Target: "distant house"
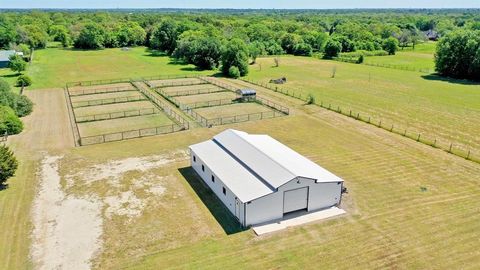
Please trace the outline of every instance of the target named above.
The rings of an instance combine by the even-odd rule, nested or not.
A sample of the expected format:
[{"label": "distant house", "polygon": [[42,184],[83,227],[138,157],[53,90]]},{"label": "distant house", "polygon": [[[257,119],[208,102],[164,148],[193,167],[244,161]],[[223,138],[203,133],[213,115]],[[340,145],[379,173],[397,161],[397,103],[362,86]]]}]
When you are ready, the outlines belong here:
[{"label": "distant house", "polygon": [[10,58],[11,56],[16,54],[16,51],[14,50],[0,50],[0,68],[7,68],[10,62]]},{"label": "distant house", "polygon": [[255,225],[283,218],[285,214],[293,212],[311,212],[340,205],[343,187],[343,180],[268,135],[253,135],[240,131],[229,129],[215,136],[210,140],[190,146],[191,158],[191,164],[194,170],[243,226]]}]

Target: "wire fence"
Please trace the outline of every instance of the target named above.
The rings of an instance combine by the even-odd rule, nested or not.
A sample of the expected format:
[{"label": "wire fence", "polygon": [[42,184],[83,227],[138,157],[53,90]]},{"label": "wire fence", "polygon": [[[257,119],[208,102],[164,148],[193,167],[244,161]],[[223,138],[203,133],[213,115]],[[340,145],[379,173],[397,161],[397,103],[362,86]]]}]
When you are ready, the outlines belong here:
[{"label": "wire fence", "polygon": [[235,92],[239,89],[228,84],[223,83],[209,77],[200,77],[198,78],[208,83],[216,86],[230,91]]},{"label": "wire fence", "polygon": [[99,114],[92,115],[78,116],[76,117],[77,121],[77,123],[81,123],[99,121],[109,120],[140,116],[157,114],[161,112],[159,109],[155,108],[143,108],[145,109],[132,110],[116,112]]},{"label": "wire fence", "polygon": [[175,91],[170,91],[166,92],[166,91],[160,88],[161,89],[156,89],[157,93],[163,93],[160,95],[164,96],[164,95],[172,97],[185,96],[195,95],[206,94],[224,92],[229,91],[224,89],[216,87],[210,87],[212,88],[195,89],[191,90]]},{"label": "wire fence", "polygon": [[136,82],[132,82],[132,85],[146,97],[152,102],[159,108],[163,110],[169,117],[184,127],[184,129],[189,129],[189,122],[180,115],[173,110],[172,108],[152,94],[149,90],[145,89],[140,85]]},{"label": "wire fence", "polygon": [[169,125],[157,127],[126,131],[114,133],[105,134],[94,136],[85,137],[81,137],[80,143],[82,146],[112,142],[125,140],[137,138],[153,136],[172,133],[184,130],[184,126],[176,124],[171,124],[173,125]]},{"label": "wire fence", "polygon": [[344,57],[340,57],[334,58],[334,60],[342,62],[357,64],[362,64],[364,65],[378,67],[387,68],[400,70],[417,72],[430,74],[435,72],[435,70],[434,69],[424,68],[418,68],[414,66],[408,65],[399,65],[389,64],[383,63],[369,62],[358,63],[358,57],[348,57],[342,56]]},{"label": "wire fence", "polygon": [[87,89],[77,90],[69,90],[69,94],[71,97],[87,95],[99,94],[110,93],[122,92],[135,91],[135,89],[131,87],[114,87],[106,88],[108,87],[104,88]]},{"label": "wire fence", "polygon": [[65,97],[67,105],[69,116],[69,118],[73,133],[73,137],[75,146],[81,146],[80,143],[80,134],[77,123],[76,117],[74,112],[73,107],[69,93],[69,90],[67,85],[64,90]]},{"label": "wire fence", "polygon": [[228,116],[212,118],[207,118],[196,112],[192,109],[188,108],[184,111],[193,117],[200,124],[205,127],[210,127],[220,125],[239,123],[243,122],[259,120],[268,119],[286,116],[282,113],[277,111],[271,111],[255,113],[234,115],[232,116]]},{"label": "wire fence", "polygon": [[130,82],[130,79],[122,78],[124,79],[120,79],[100,80],[85,81],[75,82],[69,82],[65,85],[68,87],[86,86],[105,85],[110,84],[121,83]]},{"label": "wire fence", "polygon": [[207,84],[206,82],[199,80],[193,80],[191,81],[176,81],[178,82],[172,81],[168,82],[156,83],[155,84],[150,81],[146,81],[146,83],[149,87],[154,89],[170,87],[192,86],[195,85],[202,85]]},{"label": "wire fence", "polygon": [[77,108],[95,106],[112,104],[123,103],[142,101],[147,100],[147,98],[142,95],[138,95],[136,96],[120,97],[104,99],[96,100],[90,100],[84,101],[72,102],[72,106],[73,108]]},{"label": "wire fence", "polygon": [[200,101],[191,103],[183,104],[184,103],[179,103],[179,107],[181,110],[190,109],[195,109],[208,107],[219,106],[228,105],[236,103],[241,103],[240,101],[233,99],[229,98],[231,99],[222,99],[214,100]]},{"label": "wire fence", "polygon": [[87,86],[104,85],[118,83],[129,83],[132,81],[140,81],[157,80],[168,79],[191,78],[197,78],[201,76],[201,74],[189,74],[187,75],[159,75],[149,76],[137,78],[122,78],[118,79],[100,80],[83,81],[75,82],[70,82],[66,83],[67,88],[68,87],[83,86]]},{"label": "wire fence", "polygon": [[[364,113],[358,112],[325,102],[317,100],[314,104],[323,108],[363,122],[416,141],[432,147],[437,148],[457,156],[480,164],[480,151],[469,147],[460,143],[455,143],[439,137],[421,132],[412,128],[404,127],[387,120],[377,119]],[[242,79],[242,81],[262,87],[276,92],[281,93],[300,100],[307,102],[308,100],[307,96],[285,88],[273,87],[265,83],[261,83],[245,79]]]}]

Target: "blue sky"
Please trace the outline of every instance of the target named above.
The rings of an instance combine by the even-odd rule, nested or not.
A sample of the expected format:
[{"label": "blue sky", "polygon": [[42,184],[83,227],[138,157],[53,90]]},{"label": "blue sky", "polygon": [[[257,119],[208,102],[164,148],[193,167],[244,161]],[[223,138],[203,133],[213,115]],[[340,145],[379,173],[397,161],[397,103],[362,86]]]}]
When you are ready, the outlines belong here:
[{"label": "blue sky", "polygon": [[274,8],[281,9],[285,8],[316,9],[343,8],[480,8],[480,0],[404,0],[400,1],[376,0],[275,0],[238,0],[234,1],[220,0],[153,0],[0,0],[0,8]]}]

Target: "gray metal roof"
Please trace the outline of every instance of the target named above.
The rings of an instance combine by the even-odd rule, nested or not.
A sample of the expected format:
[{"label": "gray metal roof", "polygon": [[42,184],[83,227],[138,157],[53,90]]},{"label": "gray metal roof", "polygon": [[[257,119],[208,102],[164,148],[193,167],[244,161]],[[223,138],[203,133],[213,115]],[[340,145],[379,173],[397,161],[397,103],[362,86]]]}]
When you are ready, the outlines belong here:
[{"label": "gray metal roof", "polygon": [[194,145],[190,146],[191,150],[196,153],[197,157],[203,161],[207,167],[211,169],[214,174],[225,183],[225,184],[238,198],[241,202],[247,202],[271,193],[274,191],[264,184],[246,168],[238,162],[215,142],[211,140]]},{"label": "gray metal roof", "polygon": [[0,50],[0,62],[4,62],[9,61],[10,56],[15,55],[15,50]]},{"label": "gray metal roof", "polygon": [[[252,194],[244,197],[253,198],[257,198],[268,194],[267,191],[273,192],[279,187],[298,177],[301,177],[313,179],[317,182],[343,182],[343,180],[300,154],[267,135],[251,135],[247,133],[231,129],[229,129],[213,137],[213,139],[201,144],[204,156],[197,153],[202,160],[205,156],[211,156],[218,155],[222,158],[216,158],[214,165],[216,169],[212,168],[210,164],[207,164],[215,173],[217,168],[225,173],[222,178],[233,192],[239,197],[235,190],[243,194]],[[249,173],[249,179],[245,180],[236,176],[236,171],[240,170],[240,166]],[[191,147],[195,151],[200,147],[196,145]],[[265,187],[258,193],[257,190],[262,185]],[[230,188],[230,183],[236,187]],[[236,180],[229,179],[234,177]]]},{"label": "gray metal roof", "polygon": [[256,90],[250,89],[240,89],[236,91],[238,93],[236,94],[245,95],[256,95]]}]

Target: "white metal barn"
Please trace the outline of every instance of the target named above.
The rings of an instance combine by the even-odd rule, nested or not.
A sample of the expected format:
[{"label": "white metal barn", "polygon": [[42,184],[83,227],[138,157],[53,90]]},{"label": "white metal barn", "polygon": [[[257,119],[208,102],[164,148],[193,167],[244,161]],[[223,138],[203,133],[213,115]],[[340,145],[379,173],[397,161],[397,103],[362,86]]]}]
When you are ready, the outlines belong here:
[{"label": "white metal barn", "polygon": [[211,140],[190,146],[192,167],[238,220],[244,226],[255,225],[282,218],[287,213],[303,210],[313,211],[339,205],[341,200],[343,180],[291,149],[267,135],[253,135],[230,129],[217,135]]}]

